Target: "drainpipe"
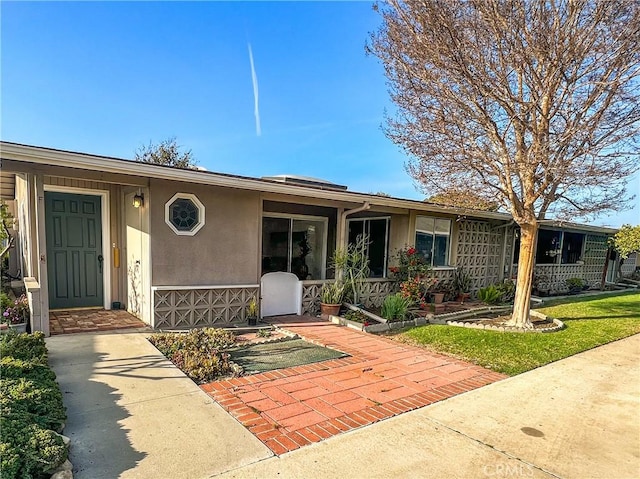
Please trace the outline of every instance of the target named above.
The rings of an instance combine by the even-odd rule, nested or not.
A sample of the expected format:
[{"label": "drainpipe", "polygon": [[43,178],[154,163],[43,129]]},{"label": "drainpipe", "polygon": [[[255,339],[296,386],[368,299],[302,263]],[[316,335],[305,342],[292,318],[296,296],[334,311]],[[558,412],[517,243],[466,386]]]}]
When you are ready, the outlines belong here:
[{"label": "drainpipe", "polygon": [[[353,214],[363,211],[369,210],[371,207],[370,202],[366,201],[362,206],[352,209],[343,211],[340,217],[340,234],[338,239],[338,243],[337,247],[340,248],[346,246],[347,239],[346,228],[347,217]],[[341,272],[336,272],[336,279],[341,279]]]}]

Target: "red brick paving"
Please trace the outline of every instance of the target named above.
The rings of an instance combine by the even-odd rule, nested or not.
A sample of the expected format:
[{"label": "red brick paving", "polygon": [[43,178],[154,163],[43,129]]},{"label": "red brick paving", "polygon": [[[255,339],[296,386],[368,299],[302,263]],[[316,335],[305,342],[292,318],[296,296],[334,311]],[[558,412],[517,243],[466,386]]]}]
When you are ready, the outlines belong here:
[{"label": "red brick paving", "polygon": [[50,334],[53,335],[89,332],[106,331],[119,329],[138,328],[145,328],[147,325],[126,311],[122,310],[83,309],[79,310],[51,310],[49,314],[50,318]]},{"label": "red brick paving", "polygon": [[276,325],[300,336],[309,341],[345,352],[351,357],[289,368],[205,384],[200,387],[278,455],[355,428],[361,427],[477,388],[507,377],[469,363],[385,338],[338,326],[316,318],[291,316],[277,318]]}]

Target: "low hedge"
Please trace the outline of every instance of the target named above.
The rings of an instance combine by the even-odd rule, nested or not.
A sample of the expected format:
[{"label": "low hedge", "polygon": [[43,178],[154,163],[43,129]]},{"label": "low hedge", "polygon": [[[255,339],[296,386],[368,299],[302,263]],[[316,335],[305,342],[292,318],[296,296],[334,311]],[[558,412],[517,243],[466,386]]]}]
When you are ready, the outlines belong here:
[{"label": "low hedge", "polygon": [[43,334],[39,332],[34,334],[17,334],[10,332],[2,335],[0,342],[0,353],[3,357],[0,361],[0,479],[49,477],[50,471],[67,459],[68,452],[61,437],[53,431],[60,430],[66,419],[60,388],[55,380],[55,374],[47,365],[47,352]]}]

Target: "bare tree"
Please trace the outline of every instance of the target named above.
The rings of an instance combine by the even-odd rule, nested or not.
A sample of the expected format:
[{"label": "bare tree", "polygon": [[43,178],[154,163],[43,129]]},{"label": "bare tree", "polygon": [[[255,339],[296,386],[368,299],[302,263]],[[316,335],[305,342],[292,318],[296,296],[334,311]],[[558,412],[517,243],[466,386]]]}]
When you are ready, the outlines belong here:
[{"label": "bare tree", "polygon": [[529,306],[538,222],[548,216],[574,218],[626,206],[625,179],[638,168],[638,139],[640,108],[638,93],[640,2],[620,0],[467,0],[391,0],[375,7],[384,19],[381,28],[372,34],[367,49],[382,60],[398,115],[387,118],[386,135],[411,155],[407,169],[429,194],[448,188],[469,190],[508,209],[521,229],[517,289],[511,325],[530,329]]},{"label": "bare tree", "polygon": [[499,205],[497,201],[491,201],[467,189],[463,190],[447,189],[426,199],[425,201],[441,205],[480,210],[483,211],[496,211],[499,209]]},{"label": "bare tree", "polygon": [[197,163],[192,154],[191,150],[184,151],[180,151],[180,147],[177,143],[174,136],[163,141],[156,145],[151,142],[148,145],[140,147],[135,153],[135,160],[139,162],[156,164],[181,168],[195,168]]}]

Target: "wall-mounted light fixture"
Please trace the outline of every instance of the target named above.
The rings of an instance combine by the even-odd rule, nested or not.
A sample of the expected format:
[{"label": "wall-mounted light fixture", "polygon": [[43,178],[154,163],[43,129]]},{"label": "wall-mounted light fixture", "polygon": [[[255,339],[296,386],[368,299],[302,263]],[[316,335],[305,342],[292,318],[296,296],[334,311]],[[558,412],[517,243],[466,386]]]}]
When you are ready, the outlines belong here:
[{"label": "wall-mounted light fixture", "polygon": [[133,207],[138,208],[144,205],[144,195],[143,197],[142,193],[137,193],[133,198]]}]

